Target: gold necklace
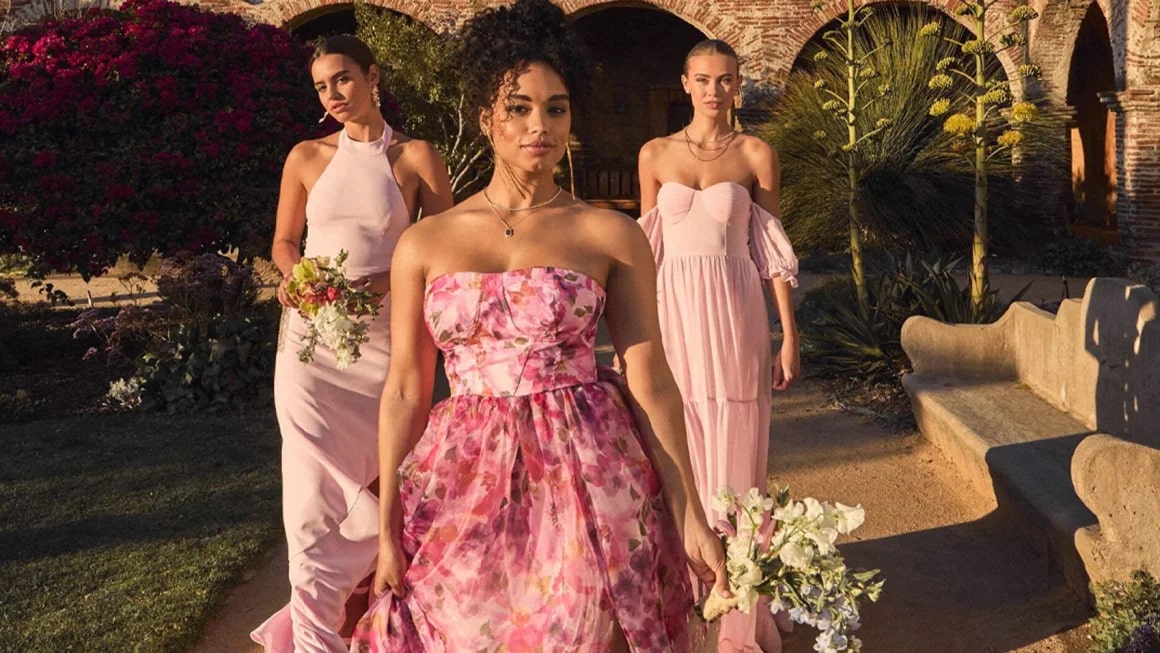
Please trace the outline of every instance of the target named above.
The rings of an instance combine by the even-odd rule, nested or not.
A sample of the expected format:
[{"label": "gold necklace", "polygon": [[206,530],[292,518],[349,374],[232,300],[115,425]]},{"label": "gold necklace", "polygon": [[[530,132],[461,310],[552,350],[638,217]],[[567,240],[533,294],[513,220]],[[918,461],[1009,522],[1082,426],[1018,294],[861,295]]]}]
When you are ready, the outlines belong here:
[{"label": "gold necklace", "polygon": [[739,133],[735,130],[732,130],[719,137],[706,140],[694,141],[685,126],[684,130],[687,140],[691,142],[700,148],[707,149],[706,145],[716,143],[734,138]]},{"label": "gold necklace", "polygon": [[520,224],[530,217],[530,213],[514,224],[505,219],[500,213],[500,208],[512,213],[530,211],[544,207],[556,200],[563,191],[561,186],[553,196],[545,201],[525,207],[507,207],[499,204],[491,200],[487,193],[486,187],[483,191],[485,199],[497,217],[505,226],[504,237],[509,238],[513,237],[515,233],[514,227]]},{"label": "gold necklace", "polygon": [[[686,127],[684,130],[685,140],[690,154],[696,159],[701,162],[711,162],[721,158],[731,145],[738,132],[734,131],[729,133],[727,136],[728,139],[723,147],[717,150],[710,150],[718,153],[710,158],[703,158],[699,156],[693,148],[694,142],[688,132]],[[700,144],[697,145],[703,149],[709,149]],[[723,139],[716,139],[708,142],[716,142]]]}]

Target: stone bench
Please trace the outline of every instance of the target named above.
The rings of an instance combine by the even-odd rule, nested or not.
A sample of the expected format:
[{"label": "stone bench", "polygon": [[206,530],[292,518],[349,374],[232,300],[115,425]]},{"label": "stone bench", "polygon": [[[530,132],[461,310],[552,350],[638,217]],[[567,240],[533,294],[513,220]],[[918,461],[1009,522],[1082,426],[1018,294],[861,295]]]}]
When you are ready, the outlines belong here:
[{"label": "stone bench", "polygon": [[976,490],[994,499],[1001,513],[1011,516],[1079,594],[1086,597],[1089,581],[1123,577],[1140,566],[1160,574],[1160,388],[1160,325],[1156,297],[1147,288],[1116,279],[1098,278],[1090,281],[1082,300],[1065,300],[1055,316],[1026,303],[1015,303],[1000,320],[991,325],[949,325],[924,317],[911,317],[902,328],[902,343],[915,371],[903,378],[920,429],[959,469]]}]

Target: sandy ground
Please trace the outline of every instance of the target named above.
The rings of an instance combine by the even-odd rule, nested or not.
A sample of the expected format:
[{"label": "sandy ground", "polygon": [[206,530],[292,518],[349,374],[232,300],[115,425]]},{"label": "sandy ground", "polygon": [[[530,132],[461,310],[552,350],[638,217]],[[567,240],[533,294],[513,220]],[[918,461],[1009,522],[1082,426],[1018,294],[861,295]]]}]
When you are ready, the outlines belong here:
[{"label": "sandy ground", "polygon": [[[982,653],[1016,651],[1023,653],[1069,653],[1085,650],[1081,626],[1089,616],[1086,607],[1008,525],[994,515],[994,505],[970,491],[949,463],[918,434],[897,434],[826,405],[820,385],[807,381],[776,397],[770,470],[774,483],[790,485],[794,494],[865,505],[868,521],[842,548],[852,566],[880,569],[887,580],[882,600],[866,609],[861,634],[868,652],[901,653]],[[288,595],[284,547],[279,547],[254,571],[252,577],[229,596],[194,653],[251,653],[259,650],[248,641],[248,632],[283,603]],[[786,638],[785,653],[811,652],[814,634],[801,628]]]},{"label": "sandy ground", "polygon": [[[867,523],[842,548],[852,566],[881,569],[887,581],[882,600],[864,610],[864,626],[860,632],[868,652],[899,653],[984,653],[1014,651],[1022,653],[1071,653],[1086,650],[1084,623],[1090,615],[1085,605],[996,511],[993,503],[972,492],[950,463],[917,433],[898,434],[828,405],[820,385],[807,380],[775,398],[770,468],[772,482],[791,486],[794,495],[862,504],[867,508]],[[276,547],[226,599],[193,653],[257,653],[247,633],[283,604],[289,594],[284,545]],[[86,283],[74,276],[48,279],[76,300],[106,305],[131,291],[112,274]],[[1024,298],[1037,302],[1056,302],[1066,293],[1061,277],[996,275],[992,282],[1005,298],[1029,282],[1033,285]],[[786,638],[785,653],[811,652],[814,633],[803,627]],[[1067,279],[1067,296],[1081,297],[1086,279]],[[36,291],[20,282],[25,299],[36,299]],[[803,274],[803,290],[817,278]],[[154,290],[146,284],[144,299]]]}]

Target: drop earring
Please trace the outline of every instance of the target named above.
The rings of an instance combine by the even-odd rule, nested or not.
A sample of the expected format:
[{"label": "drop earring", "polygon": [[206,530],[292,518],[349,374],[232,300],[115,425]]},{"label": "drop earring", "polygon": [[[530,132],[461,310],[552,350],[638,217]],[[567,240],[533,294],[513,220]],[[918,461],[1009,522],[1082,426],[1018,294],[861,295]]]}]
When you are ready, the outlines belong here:
[{"label": "drop earring", "polygon": [[322,116],[317,122],[319,124],[323,123],[325,121],[329,114],[328,112],[324,112]]},{"label": "drop earring", "polygon": [[381,108],[381,98],[379,88],[376,86],[372,88],[371,96],[376,108]]}]

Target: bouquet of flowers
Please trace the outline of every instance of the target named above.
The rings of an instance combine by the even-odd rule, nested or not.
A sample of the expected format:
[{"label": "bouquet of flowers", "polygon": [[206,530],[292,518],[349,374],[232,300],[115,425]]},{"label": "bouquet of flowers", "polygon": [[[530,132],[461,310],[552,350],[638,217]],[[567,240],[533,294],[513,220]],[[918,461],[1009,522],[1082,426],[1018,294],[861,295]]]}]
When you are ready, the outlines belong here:
[{"label": "bouquet of flowers", "polygon": [[864,508],[825,503],[812,498],[792,502],[787,489],[782,489],[773,498],[752,487],[745,496],[738,496],[731,488],[722,487],[713,500],[714,509],[727,517],[718,522],[716,529],[721,535],[726,551],[729,588],[733,596],[727,599],[712,591],[701,607],[701,617],[711,622],[734,608],[748,614],[765,596],[773,613],[786,611],[791,621],[812,626],[820,630],[813,649],[819,653],[858,652],[862,642],[850,634],[860,626],[858,601],[878,601],[884,580],[873,580],[879,570],[857,571],[848,569],[834,544],[838,536],[849,534],[864,522]]},{"label": "bouquet of flowers", "polygon": [[301,361],[308,364],[313,358],[313,352],[319,342],[335,352],[338,369],[344,369],[360,358],[360,345],[368,341],[369,323],[358,318],[377,316],[382,295],[359,287],[345,276],[344,263],[349,254],[341,249],[333,261],[328,257],[303,258],[292,268],[291,277],[286,287],[286,294],[298,301],[298,313],[307,321],[307,331],[304,346],[297,352]]}]

